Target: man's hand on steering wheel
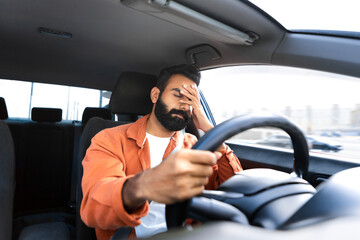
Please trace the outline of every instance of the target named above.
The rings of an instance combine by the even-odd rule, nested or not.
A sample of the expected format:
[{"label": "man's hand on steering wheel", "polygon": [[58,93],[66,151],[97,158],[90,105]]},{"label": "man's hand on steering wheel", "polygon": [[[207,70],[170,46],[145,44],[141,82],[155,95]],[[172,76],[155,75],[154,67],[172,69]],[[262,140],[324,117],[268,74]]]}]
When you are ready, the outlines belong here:
[{"label": "man's hand on steering wheel", "polygon": [[204,189],[204,185],[208,184],[208,178],[213,172],[212,167],[221,156],[221,154],[197,150],[184,149],[171,155],[162,162],[161,164],[154,168],[149,169],[138,174],[135,177],[128,179],[123,188],[122,194],[125,207],[128,212],[132,212],[145,203],[145,201],[150,200],[161,203],[170,204],[187,199],[191,198],[202,193]]}]

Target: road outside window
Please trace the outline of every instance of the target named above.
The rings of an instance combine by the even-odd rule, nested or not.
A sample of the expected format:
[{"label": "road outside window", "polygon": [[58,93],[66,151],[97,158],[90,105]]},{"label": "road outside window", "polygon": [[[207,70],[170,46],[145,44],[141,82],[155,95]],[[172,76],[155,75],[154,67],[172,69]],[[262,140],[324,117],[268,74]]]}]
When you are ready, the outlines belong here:
[{"label": "road outside window", "polygon": [[[201,89],[208,103],[217,124],[235,116],[258,110],[269,111],[287,116],[301,128],[306,135],[311,152],[344,157],[350,159],[360,161],[360,151],[359,147],[360,141],[360,98],[358,92],[360,88],[360,79],[316,71],[286,67],[264,66],[236,66],[202,71]],[[277,129],[267,128],[253,129],[233,137],[230,142],[257,144],[266,147],[284,148],[291,149],[292,145],[285,132]]]}]

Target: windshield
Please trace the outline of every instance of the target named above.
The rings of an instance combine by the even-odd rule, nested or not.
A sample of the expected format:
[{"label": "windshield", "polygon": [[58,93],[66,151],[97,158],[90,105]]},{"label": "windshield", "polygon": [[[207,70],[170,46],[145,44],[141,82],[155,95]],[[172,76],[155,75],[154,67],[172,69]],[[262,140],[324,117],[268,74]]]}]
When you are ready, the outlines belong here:
[{"label": "windshield", "polygon": [[356,0],[344,0],[340,1],[336,0],[290,0],[249,0],[254,4],[266,12],[270,15],[286,28],[289,30],[320,30],[343,31],[360,32],[360,23],[358,15],[358,10],[360,7],[360,1]]},{"label": "windshield", "polygon": [[[317,71],[297,68],[255,65],[257,66],[242,66],[226,67],[203,71],[200,87],[205,97],[217,124],[233,117],[256,111],[268,111],[286,116],[299,126],[306,135],[309,146],[311,152],[349,158],[358,161],[360,154],[358,146],[360,142],[360,98],[358,92],[360,88],[360,80],[357,78]],[[287,134],[277,129],[266,129],[253,129],[247,132],[236,136],[229,140],[236,143],[257,144],[264,146],[292,149],[291,141]]]}]

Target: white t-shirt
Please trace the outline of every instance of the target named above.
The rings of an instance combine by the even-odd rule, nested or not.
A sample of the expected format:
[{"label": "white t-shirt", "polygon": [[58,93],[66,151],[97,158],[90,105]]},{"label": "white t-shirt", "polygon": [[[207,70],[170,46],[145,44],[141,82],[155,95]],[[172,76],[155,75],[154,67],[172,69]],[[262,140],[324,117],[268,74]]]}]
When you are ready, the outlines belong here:
[{"label": "white t-shirt", "polygon": [[148,133],[146,133],[146,136],[149,144],[150,154],[151,168],[155,167],[161,163],[166,149],[170,141],[171,137],[168,137],[164,138],[155,136]]},{"label": "white t-shirt", "polygon": [[[145,217],[141,218],[142,223],[139,226],[135,227],[136,234],[138,238],[145,238],[150,237],[158,233],[167,231],[167,228],[165,216],[165,204],[158,203],[154,201],[152,201],[149,206],[149,213]],[[146,132],[146,136],[150,147],[150,152],[151,168],[155,167],[161,163],[166,149],[170,141],[170,137],[168,138],[163,138],[154,136]]]}]

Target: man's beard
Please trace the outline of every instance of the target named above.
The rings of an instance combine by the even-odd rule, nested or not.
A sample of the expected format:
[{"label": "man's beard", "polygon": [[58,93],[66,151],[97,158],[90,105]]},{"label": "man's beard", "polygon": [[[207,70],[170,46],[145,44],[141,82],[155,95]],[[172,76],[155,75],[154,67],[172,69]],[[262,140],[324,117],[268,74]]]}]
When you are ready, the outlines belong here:
[{"label": "man's beard", "polygon": [[[178,131],[184,129],[187,125],[190,120],[190,119],[186,112],[181,110],[173,109],[172,108],[169,112],[167,109],[167,105],[162,101],[160,96],[155,106],[155,115],[160,123],[161,123],[163,127],[170,131]],[[176,116],[173,117],[172,114],[177,114],[182,115],[183,119]]]}]

